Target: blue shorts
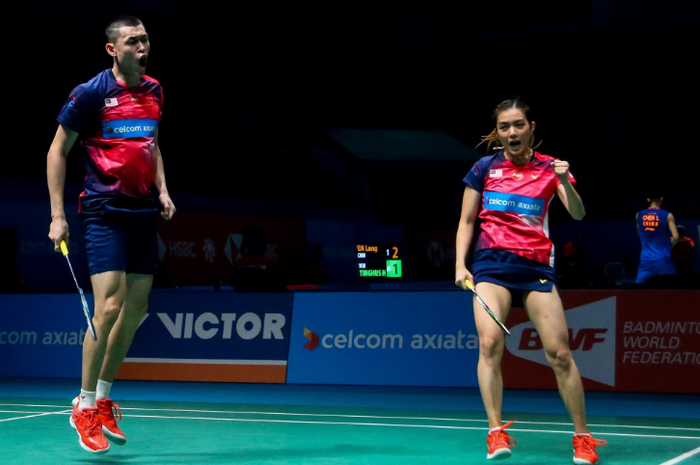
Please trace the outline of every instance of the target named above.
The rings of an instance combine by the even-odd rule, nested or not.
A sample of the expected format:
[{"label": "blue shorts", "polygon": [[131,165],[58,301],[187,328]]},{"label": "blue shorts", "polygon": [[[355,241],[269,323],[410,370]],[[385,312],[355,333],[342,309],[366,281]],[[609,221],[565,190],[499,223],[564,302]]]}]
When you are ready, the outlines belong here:
[{"label": "blue shorts", "polygon": [[670,257],[669,258],[650,261],[643,260],[639,263],[636,281],[639,284],[644,284],[650,277],[661,275],[672,275],[676,274],[676,269],[674,264]]},{"label": "blue shorts", "polygon": [[84,229],[84,236],[89,274],[92,275],[108,271],[123,271],[130,273],[153,275],[157,265],[158,251],[156,226],[157,210],[132,211],[121,209],[114,209],[107,206],[104,211],[99,214],[82,214]]},{"label": "blue shorts", "polygon": [[513,253],[498,249],[482,249],[475,252],[471,271],[474,277],[475,284],[482,282],[492,283],[507,288],[510,292],[517,291],[526,292],[530,291],[551,292],[552,288],[557,285],[555,269],[548,265],[522,257]]}]

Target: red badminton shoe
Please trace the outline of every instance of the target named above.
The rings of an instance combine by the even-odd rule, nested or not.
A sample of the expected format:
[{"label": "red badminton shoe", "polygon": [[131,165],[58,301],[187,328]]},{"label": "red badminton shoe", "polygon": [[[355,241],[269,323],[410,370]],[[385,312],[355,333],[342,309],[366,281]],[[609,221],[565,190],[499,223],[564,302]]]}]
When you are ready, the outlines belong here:
[{"label": "red badminton shoe", "polygon": [[511,446],[516,447],[517,443],[513,438],[509,436],[505,430],[509,426],[515,422],[511,421],[500,427],[492,429],[489,433],[487,437],[488,452],[487,459],[503,459],[511,456]]},{"label": "red badminton shoe", "polygon": [[598,461],[598,456],[596,450],[596,446],[600,446],[607,445],[607,441],[593,438],[590,434],[575,434],[573,437],[574,456],[573,460],[576,465],[585,465],[596,464]]},{"label": "red badminton shoe", "polygon": [[110,399],[99,399],[95,402],[97,403],[99,420],[102,425],[102,430],[107,439],[117,445],[123,445],[126,443],[127,439],[125,435],[120,429],[116,422],[121,420],[121,412],[119,406]]},{"label": "red badminton shoe", "polygon": [[100,454],[108,452],[110,446],[103,432],[98,416],[98,408],[88,408],[83,411],[79,411],[77,403],[73,408],[69,420],[70,424],[77,431],[79,438],[79,443],[82,448],[88,452]]},{"label": "red badminton shoe", "polygon": [[[110,399],[99,399],[95,402],[97,403],[98,415],[100,423],[101,423],[103,432],[107,439],[117,445],[125,445],[127,438],[117,425],[117,421],[121,421],[121,412],[119,406]],[[75,406],[79,404],[80,396],[76,396],[71,403]]]}]

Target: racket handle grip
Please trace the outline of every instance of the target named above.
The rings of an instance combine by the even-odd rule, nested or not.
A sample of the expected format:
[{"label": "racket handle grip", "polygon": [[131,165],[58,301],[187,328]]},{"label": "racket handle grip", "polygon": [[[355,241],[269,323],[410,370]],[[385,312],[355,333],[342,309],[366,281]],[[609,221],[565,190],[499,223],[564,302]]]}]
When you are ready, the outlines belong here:
[{"label": "racket handle grip", "polygon": [[60,248],[64,256],[67,256],[69,252],[68,251],[67,245],[65,241],[63,239],[60,244]]},{"label": "racket handle grip", "polygon": [[473,291],[474,289],[474,287],[472,283],[469,279],[465,279],[465,283],[468,289]]}]

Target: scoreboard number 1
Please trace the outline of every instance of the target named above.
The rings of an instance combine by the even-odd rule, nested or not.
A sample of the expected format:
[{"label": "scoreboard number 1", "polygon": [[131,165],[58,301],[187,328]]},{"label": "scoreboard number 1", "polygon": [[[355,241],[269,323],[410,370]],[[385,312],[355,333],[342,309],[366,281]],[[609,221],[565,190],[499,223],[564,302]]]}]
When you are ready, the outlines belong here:
[{"label": "scoreboard number 1", "polygon": [[[398,278],[402,277],[402,261],[400,251],[400,247],[395,245],[385,245],[357,244],[358,269],[360,278]],[[382,251],[386,255],[382,258]]]}]

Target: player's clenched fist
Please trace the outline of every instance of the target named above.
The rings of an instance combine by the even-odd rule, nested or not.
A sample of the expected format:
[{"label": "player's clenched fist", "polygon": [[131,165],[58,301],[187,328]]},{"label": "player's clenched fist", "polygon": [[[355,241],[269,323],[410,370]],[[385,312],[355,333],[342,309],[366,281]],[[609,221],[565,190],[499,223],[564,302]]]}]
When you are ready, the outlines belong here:
[{"label": "player's clenched fist", "polygon": [[564,179],[567,177],[569,170],[569,163],[566,161],[560,160],[556,160],[551,163],[551,165],[555,173],[560,179]]}]

